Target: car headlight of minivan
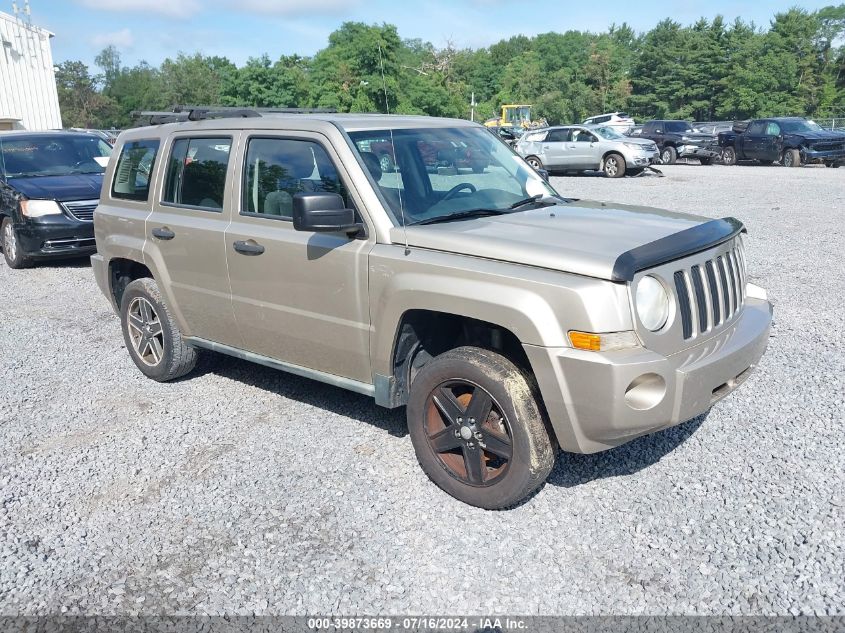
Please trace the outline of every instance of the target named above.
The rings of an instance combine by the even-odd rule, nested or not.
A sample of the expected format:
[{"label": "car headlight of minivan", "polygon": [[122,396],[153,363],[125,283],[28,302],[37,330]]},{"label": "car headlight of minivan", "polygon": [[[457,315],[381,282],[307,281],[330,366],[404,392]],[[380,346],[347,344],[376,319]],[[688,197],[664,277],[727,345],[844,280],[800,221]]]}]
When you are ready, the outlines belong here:
[{"label": "car headlight of minivan", "polygon": [[62,213],[61,209],[55,201],[49,200],[21,200],[20,207],[22,215],[32,218],[60,214]]},{"label": "car headlight of minivan", "polygon": [[650,331],[657,331],[665,325],[669,316],[669,296],[663,284],[655,276],[647,275],[640,279],[636,286],[635,305],[640,322]]},{"label": "car headlight of minivan", "polygon": [[644,150],[648,148],[642,144],[626,142],[623,143],[626,147],[631,148],[637,150]]}]

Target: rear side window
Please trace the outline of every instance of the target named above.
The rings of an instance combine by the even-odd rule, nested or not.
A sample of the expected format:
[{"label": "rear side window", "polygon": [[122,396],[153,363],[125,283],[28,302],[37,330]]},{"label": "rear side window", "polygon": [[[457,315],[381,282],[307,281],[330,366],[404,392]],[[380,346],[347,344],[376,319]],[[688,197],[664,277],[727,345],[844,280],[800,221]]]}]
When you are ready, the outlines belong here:
[{"label": "rear side window", "polygon": [[242,213],[292,219],[293,196],[300,192],[328,192],[342,195],[348,207],[349,203],[346,191],[333,163],[323,147],[314,141],[274,138],[251,138],[248,145],[243,193]]},{"label": "rear side window", "polygon": [[150,181],[159,147],[159,140],[139,140],[127,142],[123,147],[116,166],[111,192],[112,198],[140,201],[148,201]]},{"label": "rear side window", "polygon": [[174,141],[167,169],[163,202],[183,206],[196,207],[211,210],[222,210],[230,150],[232,141],[230,137],[210,137],[208,138],[180,138]]},{"label": "rear side window", "polygon": [[766,122],[761,121],[757,121],[750,124],[747,129],[747,135],[764,135],[767,126]]},{"label": "rear side window", "polygon": [[560,130],[554,130],[550,131],[548,135],[547,142],[564,142],[569,141],[571,131],[568,129],[562,129]]}]

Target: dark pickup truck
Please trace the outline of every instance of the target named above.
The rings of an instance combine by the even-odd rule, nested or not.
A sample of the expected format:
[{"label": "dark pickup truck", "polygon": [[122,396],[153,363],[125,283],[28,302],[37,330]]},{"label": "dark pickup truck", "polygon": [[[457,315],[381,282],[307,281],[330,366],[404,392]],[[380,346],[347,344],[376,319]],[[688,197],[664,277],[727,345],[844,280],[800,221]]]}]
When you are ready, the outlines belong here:
[{"label": "dark pickup truck", "polygon": [[815,123],[802,118],[790,117],[751,120],[747,125],[735,124],[733,130],[719,133],[718,141],[722,151],[722,160],[727,165],[732,165],[740,161],[749,161],[753,160],[766,165],[779,161],[783,166],[796,167],[810,163],[823,163],[830,167],[838,167],[845,159],[845,133],[825,130]]},{"label": "dark pickup truck", "polygon": [[678,158],[696,158],[704,165],[711,164],[714,159],[719,157],[720,153],[715,135],[702,133],[696,130],[689,122],[681,120],[652,120],[644,124],[636,136],[649,139],[655,142],[660,153],[661,163],[666,164],[674,164]]}]

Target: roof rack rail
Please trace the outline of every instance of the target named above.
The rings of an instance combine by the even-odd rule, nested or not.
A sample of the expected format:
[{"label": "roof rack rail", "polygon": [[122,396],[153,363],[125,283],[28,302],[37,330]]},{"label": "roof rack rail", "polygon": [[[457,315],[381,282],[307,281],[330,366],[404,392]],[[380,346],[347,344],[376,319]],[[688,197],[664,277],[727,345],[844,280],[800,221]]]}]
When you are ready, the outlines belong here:
[{"label": "roof rack rail", "polygon": [[168,123],[184,121],[196,121],[221,118],[246,118],[259,117],[265,114],[297,114],[320,113],[336,113],[336,109],[330,108],[254,108],[184,105],[178,105],[173,107],[172,111],[132,111],[131,115],[140,120],[146,120],[147,125],[158,125]]}]

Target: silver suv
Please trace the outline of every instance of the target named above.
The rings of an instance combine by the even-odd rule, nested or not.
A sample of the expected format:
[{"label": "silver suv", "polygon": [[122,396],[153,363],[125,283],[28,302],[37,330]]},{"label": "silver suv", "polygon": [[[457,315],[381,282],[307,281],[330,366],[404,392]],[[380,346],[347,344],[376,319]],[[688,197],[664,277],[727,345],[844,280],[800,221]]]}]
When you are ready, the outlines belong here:
[{"label": "silver suv", "polygon": [[[162,382],[191,372],[200,354],[213,350],[365,394],[384,407],[406,407],[408,428],[419,463],[434,483],[464,502],[489,509],[514,505],[542,484],[553,467],[557,449],[583,453],[601,451],[700,415],[744,381],[763,355],[768,338],[772,310],[763,290],[747,283],[742,223],[732,218],[717,220],[656,210],[566,199],[496,136],[468,121],[405,116],[317,114],[192,113],[199,120],[147,126],[120,134],[94,219],[99,253],[91,258],[97,283],[120,316],[128,352],[141,372]],[[388,150],[394,169],[384,173],[378,155]],[[450,166],[443,168],[432,157],[450,151]]]},{"label": "silver suv", "polygon": [[515,149],[534,169],[543,169],[553,172],[577,172],[589,170],[604,171],[608,177],[616,178],[628,175],[637,175],[650,165],[658,161],[659,153],[656,144],[648,139],[625,136],[611,127],[570,125],[548,128],[527,132],[515,143]]}]

